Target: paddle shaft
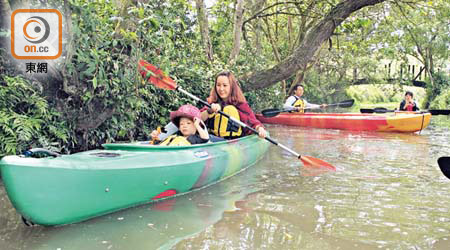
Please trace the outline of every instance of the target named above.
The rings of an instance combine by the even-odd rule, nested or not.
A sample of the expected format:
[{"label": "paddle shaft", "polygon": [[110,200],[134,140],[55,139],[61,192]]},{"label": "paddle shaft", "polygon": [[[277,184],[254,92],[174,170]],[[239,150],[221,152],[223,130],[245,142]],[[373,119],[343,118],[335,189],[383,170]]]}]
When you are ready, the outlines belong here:
[{"label": "paddle shaft", "polygon": [[[252,131],[253,133],[258,134],[259,132],[255,129],[240,121],[236,119],[221,111],[217,111],[219,113],[235,123]],[[294,155],[298,158],[300,159],[301,155],[280,143],[276,141],[269,137],[267,137],[263,138],[275,145],[280,147]],[[178,85],[175,89],[181,92],[195,100],[211,108],[211,105],[207,102],[188,92],[179,86]]]},{"label": "paddle shaft", "polygon": [[[276,116],[279,113],[284,112],[295,111],[296,109],[297,108],[289,107],[291,108],[286,108],[279,110],[274,110],[263,112],[263,115],[267,116],[272,117],[272,115],[273,114],[277,114],[273,116]],[[348,100],[341,102],[332,104],[328,104],[327,107],[332,106],[337,106],[341,105],[352,106],[354,101],[355,100]],[[308,107],[310,108],[303,108],[303,110],[319,109],[320,107],[319,108],[315,107],[314,108]]]},{"label": "paddle shaft", "polygon": [[[278,115],[279,113],[292,111],[296,111],[296,108],[285,108],[285,109],[270,111],[264,113],[263,115],[275,114]],[[319,108],[305,108],[303,110],[317,109]]]},{"label": "paddle shaft", "polygon": [[337,106],[343,103],[335,103],[333,104],[328,104],[327,107],[330,106]]}]

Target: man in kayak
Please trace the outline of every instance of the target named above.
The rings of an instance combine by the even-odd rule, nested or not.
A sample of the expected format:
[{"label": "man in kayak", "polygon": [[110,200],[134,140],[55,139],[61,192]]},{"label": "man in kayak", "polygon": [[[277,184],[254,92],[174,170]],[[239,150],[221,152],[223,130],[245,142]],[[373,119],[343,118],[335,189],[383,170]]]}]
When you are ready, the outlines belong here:
[{"label": "man in kayak", "polygon": [[161,142],[159,142],[159,137],[160,132],[156,130],[152,131],[151,136],[155,144],[171,146],[180,146],[198,144],[205,143],[209,141],[209,135],[207,129],[205,125],[201,119],[201,115],[200,110],[196,107],[190,104],[186,104],[181,106],[178,110],[170,113],[170,118],[171,122],[177,126],[179,130],[176,134],[169,136]]},{"label": "man in kayak", "polygon": [[400,103],[399,110],[404,111],[418,111],[419,109],[417,104],[413,99],[413,93],[410,91],[406,91],[404,100]]},{"label": "man in kayak", "polygon": [[328,105],[326,104],[322,104],[320,105],[316,104],[308,103],[305,99],[301,98],[304,92],[304,86],[300,84],[296,84],[293,89],[294,95],[291,95],[286,101],[283,107],[283,108],[287,109],[292,108],[291,112],[292,111],[296,111],[302,113],[304,113],[305,108],[306,109],[317,109],[324,108]]}]

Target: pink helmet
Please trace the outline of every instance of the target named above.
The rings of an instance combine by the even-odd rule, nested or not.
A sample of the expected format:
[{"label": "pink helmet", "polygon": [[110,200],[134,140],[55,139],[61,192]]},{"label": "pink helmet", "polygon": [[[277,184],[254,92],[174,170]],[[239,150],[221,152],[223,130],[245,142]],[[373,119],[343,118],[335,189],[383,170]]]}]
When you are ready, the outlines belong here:
[{"label": "pink helmet", "polygon": [[176,111],[172,111],[170,114],[170,119],[178,128],[179,124],[179,121],[181,117],[186,117],[192,119],[193,121],[194,117],[196,117],[200,119],[201,119],[201,115],[200,110],[196,107],[190,104],[186,104],[179,107],[180,108]]}]

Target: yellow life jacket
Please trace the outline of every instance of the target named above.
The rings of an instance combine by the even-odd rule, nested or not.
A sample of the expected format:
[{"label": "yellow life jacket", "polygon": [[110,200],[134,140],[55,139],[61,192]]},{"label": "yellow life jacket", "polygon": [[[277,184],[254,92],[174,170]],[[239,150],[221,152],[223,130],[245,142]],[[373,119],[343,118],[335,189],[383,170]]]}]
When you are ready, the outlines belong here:
[{"label": "yellow life jacket", "polygon": [[297,112],[301,113],[304,113],[305,103],[305,101],[301,98],[296,97],[298,96],[293,96],[297,99],[296,100],[293,104],[292,106],[297,107],[299,111]]},{"label": "yellow life jacket", "polygon": [[[208,127],[212,130],[211,132],[218,137],[222,137],[226,139],[231,139],[239,137],[242,135],[242,127],[236,124],[231,121],[226,117],[218,113],[214,113],[209,115]],[[223,108],[223,112],[236,119],[240,121],[240,116],[238,111],[236,107],[232,105],[228,105]]]},{"label": "yellow life jacket", "polygon": [[181,136],[176,134],[168,137],[158,145],[173,146],[182,146],[191,145],[191,143],[183,136]]}]

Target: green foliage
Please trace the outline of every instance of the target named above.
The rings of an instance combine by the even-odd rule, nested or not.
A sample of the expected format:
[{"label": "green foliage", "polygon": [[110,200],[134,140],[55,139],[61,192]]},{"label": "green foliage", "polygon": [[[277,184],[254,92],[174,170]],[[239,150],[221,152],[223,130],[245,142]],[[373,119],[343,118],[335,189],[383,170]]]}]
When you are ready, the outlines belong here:
[{"label": "green foliage", "polygon": [[[409,5],[393,2],[385,5],[384,9],[388,11],[378,24],[380,28],[374,30],[370,43],[377,45],[376,53],[387,59],[392,59],[405,65],[412,64],[422,64],[427,70],[428,74],[434,74],[438,68],[445,68],[448,63],[449,54],[448,45],[450,41],[450,26],[447,24],[450,17],[450,2],[442,0],[436,0],[434,1],[418,1],[415,4]],[[402,77],[408,80],[412,80],[417,72],[407,74],[405,69]]]},{"label": "green foliage", "polygon": [[[169,112],[192,100],[176,92],[158,89],[149,83],[145,83],[137,72],[137,61],[142,58],[161,68],[186,90],[202,97],[206,97],[213,72],[207,68],[200,58],[202,54],[201,43],[197,42],[197,35],[194,31],[193,21],[186,14],[193,10],[185,1],[153,1],[147,4],[140,4],[128,7],[125,15],[119,11],[120,7],[110,3],[74,1],[72,5],[73,32],[72,37],[76,48],[71,63],[65,66],[71,78],[69,89],[74,89],[67,109],[69,114],[73,110],[82,111],[88,119],[93,119],[99,113],[114,110],[112,117],[105,120],[97,127],[88,127],[76,120],[75,128],[84,140],[84,149],[98,147],[100,143],[121,140],[148,139],[149,132],[157,126],[168,122]],[[121,4],[127,4],[126,0]]]},{"label": "green foliage", "polygon": [[264,89],[249,92],[245,93],[246,98],[249,104],[255,112],[263,110],[268,108],[281,107],[283,106],[285,97],[284,93],[281,92],[281,87],[277,84]]},{"label": "green foliage", "polygon": [[11,77],[5,76],[0,84],[0,157],[9,154],[13,154],[20,153],[31,147],[45,147],[57,151],[62,151],[67,145],[69,134],[66,122],[65,123],[60,114],[49,107],[47,101],[41,97],[39,92],[32,88],[29,82],[20,77]]},{"label": "green foliage", "polygon": [[427,84],[427,88],[426,107],[428,104],[430,109],[448,109],[450,106],[450,81],[449,76],[443,72],[439,72],[433,75],[434,81],[434,85]]},{"label": "green foliage", "polygon": [[404,86],[388,84],[366,84],[362,85],[351,86],[346,89],[347,95],[353,99],[358,103],[363,104],[375,104],[376,107],[382,106],[381,103],[395,103],[395,107],[404,99],[404,95],[406,91],[410,91],[414,93],[414,98],[418,103],[419,107],[424,107],[426,91],[425,89],[419,87],[409,86]]},{"label": "green foliage", "polygon": [[446,89],[438,96],[432,101],[429,108],[432,109],[449,109],[450,107],[450,89]]},{"label": "green foliage", "polygon": [[[233,44],[234,0],[217,1],[208,11],[210,35],[214,53],[214,63],[206,60],[196,20],[196,13],[191,1],[176,0],[134,1],[100,1],[72,0],[67,2],[71,11],[72,27],[69,37],[65,37],[64,55],[68,58],[58,62],[57,71],[64,72],[60,78],[48,83],[41,82],[44,91],[37,91],[20,77],[7,77],[1,85],[1,109],[0,154],[17,153],[30,146],[53,146],[56,150],[75,151],[99,147],[101,143],[114,141],[146,140],[151,130],[169,121],[169,112],[192,100],[178,92],[159,89],[143,81],[137,71],[137,61],[142,58],[159,67],[187,91],[203,99],[208,96],[216,74],[220,71],[229,70],[242,79],[252,73],[272,67],[278,63],[267,32],[271,30],[274,44],[283,60],[299,45],[307,32],[334,6],[341,1],[302,1],[294,3],[269,0],[261,8],[273,6],[245,25],[246,37],[242,40],[239,56],[233,66],[227,65]],[[398,102],[404,92],[397,86],[390,92],[384,87],[367,86],[345,89],[361,78],[371,83],[382,84],[387,83],[386,76],[378,68],[382,58],[405,60],[406,55],[414,54],[413,38],[425,34],[417,40],[433,53],[435,65],[441,67],[449,52],[444,45],[448,43],[448,26],[441,25],[448,19],[448,4],[441,0],[432,2],[432,8],[407,8],[412,20],[405,20],[399,8],[393,6],[393,2],[361,10],[353,15],[335,30],[331,39],[332,45],[326,44],[315,55],[315,62],[309,65],[304,78],[305,98],[312,103],[331,103],[352,97],[362,102]],[[282,106],[285,96],[279,83],[265,89],[244,93],[254,110]],[[430,101],[437,96],[445,100],[449,81],[437,75],[428,96]],[[261,10],[252,5],[258,1],[245,1],[244,20],[251,17]],[[40,4],[44,2],[61,10],[67,10],[61,1],[33,1]],[[0,71],[10,76],[17,74],[1,60]],[[295,80],[293,76],[286,80],[287,88]],[[9,36],[8,32],[1,30],[0,36]],[[250,89],[246,82],[240,82],[244,88]],[[403,37],[393,31],[403,30]],[[285,12],[293,15],[273,14],[277,12]],[[287,28],[291,21],[293,28],[290,32]],[[17,102],[31,108],[23,109]],[[425,40],[436,35],[434,41]],[[408,37],[406,31],[413,27]]]}]

